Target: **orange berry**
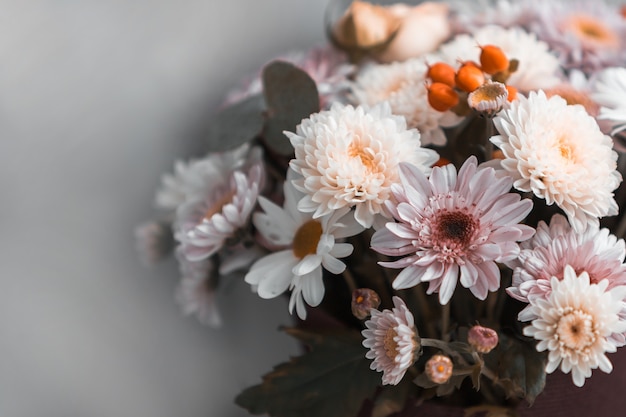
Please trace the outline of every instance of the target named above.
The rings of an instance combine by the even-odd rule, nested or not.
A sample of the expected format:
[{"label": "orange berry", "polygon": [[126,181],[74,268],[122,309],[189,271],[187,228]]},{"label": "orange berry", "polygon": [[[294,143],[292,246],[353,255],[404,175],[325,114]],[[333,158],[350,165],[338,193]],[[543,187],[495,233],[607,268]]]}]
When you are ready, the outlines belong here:
[{"label": "orange berry", "polygon": [[488,45],[484,46],[481,46],[481,51],[480,58],[481,66],[484,72],[492,75],[507,70],[509,66],[509,61],[502,49],[494,45]]},{"label": "orange berry", "polygon": [[473,91],[482,85],[485,81],[485,76],[482,70],[475,65],[474,63],[470,62],[466,62],[460,67],[455,76],[455,82],[457,87],[464,91],[469,93]]},{"label": "orange berry", "polygon": [[518,91],[515,87],[508,85],[506,85],[506,90],[507,88],[508,94],[507,101],[511,102],[517,98],[517,91]]},{"label": "orange berry", "polygon": [[450,160],[444,157],[440,157],[438,161],[433,166],[440,167],[450,164],[451,162]]},{"label": "orange berry", "polygon": [[459,97],[456,91],[449,85],[440,82],[436,82],[427,87],[428,91],[428,100],[430,105],[436,110],[442,112],[446,111],[457,105],[459,101]]},{"label": "orange berry", "polygon": [[439,62],[428,66],[428,70],[426,76],[434,82],[443,83],[450,86],[450,87],[454,87],[455,83],[455,71],[453,67],[443,62]]}]

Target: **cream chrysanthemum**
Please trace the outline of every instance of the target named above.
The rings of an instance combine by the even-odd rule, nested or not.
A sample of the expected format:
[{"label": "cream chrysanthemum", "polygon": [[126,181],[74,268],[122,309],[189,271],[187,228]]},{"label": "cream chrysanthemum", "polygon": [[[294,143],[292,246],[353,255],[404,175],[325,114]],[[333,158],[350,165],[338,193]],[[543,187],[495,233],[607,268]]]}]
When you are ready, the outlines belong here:
[{"label": "cream chrysanthemum", "polygon": [[401,62],[396,62],[386,65],[371,64],[363,68],[357,76],[352,85],[352,91],[357,103],[371,106],[387,101],[393,113],[405,117],[409,128],[415,128],[420,132],[422,144],[446,145],[446,138],[441,127],[449,127],[459,123],[462,119],[450,111],[440,112],[432,108],[428,102],[428,93],[425,82],[428,68],[423,58],[416,58]]},{"label": "cream chrysanthemum", "polygon": [[296,188],[306,194],[297,205],[300,210],[313,213],[314,218],[325,216],[340,208],[355,207],[355,219],[365,227],[371,227],[377,219],[377,225],[392,216],[384,206],[384,202],[392,198],[390,188],[399,178],[399,162],[410,162],[426,173],[430,172],[430,168],[438,159],[438,154],[433,150],[421,147],[419,132],[414,129],[407,129],[405,118],[391,114],[390,106],[385,103],[366,109],[362,107],[345,106],[337,103],[329,110],[314,114],[297,126],[296,133],[285,132],[295,149],[295,158],[290,163],[291,168],[304,178],[294,181]]},{"label": "cream chrysanthemum", "polygon": [[512,103],[509,109],[502,111],[493,120],[500,135],[491,138],[491,142],[500,148],[504,156],[500,166],[514,179],[515,188],[524,192],[532,192],[538,197],[546,200],[547,205],[556,203],[566,214],[574,229],[582,232],[588,223],[597,223],[600,217],[616,215],[619,210],[613,193],[621,181],[621,175],[616,169],[617,154],[613,151],[611,138],[601,132],[595,120],[579,105],[569,106],[565,100],[558,96],[547,98],[543,91],[530,93],[528,98],[521,97]]},{"label": "cream chrysanthemum", "polygon": [[611,134],[614,135],[626,130],[626,68],[618,67],[613,67],[600,72],[594,84],[594,91],[592,95],[593,98],[601,108],[598,118],[601,120],[607,120],[611,125],[612,130]]},{"label": "cream chrysanthemum", "polygon": [[322,301],[325,290],[322,278],[322,268],[334,274],[341,274],[345,269],[345,264],[338,259],[350,255],[354,247],[348,243],[338,243],[337,240],[360,233],[363,229],[355,220],[349,208],[345,207],[315,219],[308,213],[303,213],[297,209],[297,201],[301,196],[294,187],[291,181],[287,180],[284,185],[285,199],[284,208],[279,207],[262,196],[258,202],[266,213],[255,213],[253,220],[260,234],[275,247],[282,247],[286,249],[267,255],[254,263],[245,277],[245,281],[250,284],[260,297],[267,299],[276,297],[286,291],[291,290],[289,309],[293,314],[294,306],[300,319],[306,319],[305,303],[314,307]]},{"label": "cream chrysanthemum", "polygon": [[507,29],[497,26],[487,26],[476,31],[473,35],[459,35],[449,42],[441,47],[439,52],[442,60],[452,65],[456,65],[459,61],[470,61],[479,62],[480,50],[479,45],[485,45],[490,44],[500,47],[509,60],[515,59],[519,61],[518,69],[512,74],[506,83],[515,87],[521,91],[526,92],[554,86],[559,83],[559,62],[550,52],[546,43],[538,40],[535,35],[517,27]]},{"label": "cream chrysanthemum", "polygon": [[408,368],[412,365],[419,355],[420,343],[413,316],[401,298],[393,296],[394,309],[380,311],[371,309],[371,319],[365,322],[366,330],[361,331],[364,337],[363,346],[369,349],[365,357],[373,360],[369,368],[383,373],[382,381],[383,385],[397,385],[403,378]]},{"label": "cream chrysanthemum", "polygon": [[619,317],[626,291],[626,285],[607,290],[608,281],[604,280],[596,284],[592,284],[587,273],[583,272],[578,276],[572,267],[566,266],[562,281],[554,276],[551,281],[552,290],[548,298],[530,297],[530,303],[519,315],[519,321],[532,321],[530,325],[524,328],[524,334],[538,340],[537,351],[549,351],[546,373],[551,373],[560,367],[563,373],[572,373],[572,379],[575,385],[580,387],[584,385],[585,379],[591,376],[592,370],[598,368],[606,373],[612,372],[612,364],[605,354],[617,351],[616,345],[609,338],[610,334],[626,332],[626,321]]}]

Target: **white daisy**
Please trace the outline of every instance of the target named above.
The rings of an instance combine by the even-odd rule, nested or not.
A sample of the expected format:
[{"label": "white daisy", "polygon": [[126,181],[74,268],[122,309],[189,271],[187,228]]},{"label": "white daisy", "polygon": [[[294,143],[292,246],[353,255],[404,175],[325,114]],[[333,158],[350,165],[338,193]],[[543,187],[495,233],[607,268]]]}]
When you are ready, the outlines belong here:
[{"label": "white daisy", "polygon": [[425,59],[417,58],[401,62],[397,62],[386,65],[371,64],[363,68],[357,76],[352,86],[352,91],[357,103],[371,106],[387,101],[393,113],[405,117],[409,128],[417,128],[421,135],[422,144],[446,145],[446,138],[441,127],[449,127],[459,123],[463,119],[450,111],[440,112],[432,108],[428,102],[428,92],[426,86],[426,73],[428,69]]},{"label": "white daisy", "polygon": [[383,385],[397,385],[403,378],[408,368],[412,365],[419,355],[420,343],[413,316],[401,298],[393,296],[394,309],[379,311],[375,309],[371,309],[371,318],[365,322],[366,330],[361,331],[364,337],[363,346],[369,349],[365,357],[373,360],[369,368],[383,373],[382,381]]},{"label": "white daisy", "polygon": [[561,371],[565,373],[571,372],[574,384],[580,387],[584,385],[586,378],[590,377],[593,369],[600,368],[604,373],[612,372],[612,365],[605,353],[616,352],[617,346],[608,338],[611,334],[626,332],[626,321],[619,317],[626,291],[626,286],[615,287],[611,290],[607,289],[608,281],[604,280],[597,284],[592,284],[586,271],[577,276],[573,268],[567,266],[565,270],[563,280],[553,277],[551,281],[552,292],[548,298],[537,297],[529,299],[530,303],[519,315],[519,321],[532,321],[530,325],[524,328],[524,334],[538,340],[537,351],[549,351],[546,373],[551,373],[560,367]]},{"label": "white daisy", "polygon": [[601,132],[594,118],[580,105],[568,105],[564,99],[558,96],[547,98],[543,91],[529,93],[529,98],[521,97],[512,103],[509,109],[501,111],[494,119],[494,124],[500,134],[489,139],[503,151],[502,167],[514,180],[514,188],[524,192],[532,192],[538,197],[546,200],[547,205],[556,204],[566,213],[575,230],[582,231],[589,222],[598,224],[598,218],[618,214],[618,208],[613,192],[621,181],[621,175],[616,169],[617,154],[612,149],[612,139]]},{"label": "white daisy", "polygon": [[262,298],[269,299],[291,290],[289,309],[292,314],[295,306],[299,318],[306,319],[305,303],[311,306],[318,306],[324,297],[324,286],[322,278],[322,267],[335,275],[345,271],[345,264],[337,259],[351,255],[353,248],[350,243],[337,243],[336,240],[360,233],[363,229],[355,220],[349,208],[344,207],[315,219],[308,213],[300,212],[297,208],[297,201],[301,196],[288,179],[284,184],[285,201],[282,209],[263,197],[259,197],[259,204],[266,213],[255,213],[253,221],[260,234],[273,245],[277,247],[286,247],[286,249],[267,255],[254,263],[244,278]]},{"label": "white daisy", "polygon": [[594,84],[592,97],[601,107],[598,119],[610,121],[612,130],[611,134],[614,135],[626,130],[626,68],[618,67],[613,67],[600,72]]},{"label": "white daisy", "polygon": [[507,29],[497,26],[486,26],[476,31],[473,35],[459,35],[440,48],[441,60],[453,65],[461,61],[470,61],[479,62],[480,52],[479,45],[491,44],[501,48],[509,60],[515,59],[519,61],[519,66],[506,82],[523,92],[552,87],[559,83],[559,61],[549,52],[547,43],[537,40],[535,35],[517,27]]},{"label": "white daisy", "polygon": [[306,194],[297,205],[300,210],[313,213],[314,218],[325,216],[340,208],[356,206],[355,218],[365,227],[371,227],[375,220],[379,226],[392,216],[384,206],[384,202],[392,198],[390,187],[399,180],[399,162],[410,162],[427,174],[439,157],[435,151],[421,147],[419,132],[414,129],[407,129],[405,118],[391,114],[391,110],[387,102],[367,110],[363,107],[346,106],[336,103],[329,110],[314,114],[297,126],[296,133],[285,132],[295,149],[295,158],[290,163],[291,168],[304,177],[294,182],[298,189]]}]

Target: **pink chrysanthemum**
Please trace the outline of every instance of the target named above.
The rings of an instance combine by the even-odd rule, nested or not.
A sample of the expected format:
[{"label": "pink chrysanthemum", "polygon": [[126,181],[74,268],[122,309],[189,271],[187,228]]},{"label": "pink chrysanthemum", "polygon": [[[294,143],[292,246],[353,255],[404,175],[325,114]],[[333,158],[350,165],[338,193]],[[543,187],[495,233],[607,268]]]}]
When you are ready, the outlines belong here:
[{"label": "pink chrysanthemum", "polygon": [[262,184],[264,175],[261,164],[255,164],[247,173],[236,171],[232,173],[229,183],[214,187],[206,198],[185,203],[178,208],[177,214],[175,238],[180,242],[183,255],[190,261],[197,261],[205,259],[219,251],[229,239],[234,238],[238,231],[246,227],[256,203]]},{"label": "pink chrysanthemum", "polygon": [[563,373],[572,373],[572,379],[575,385],[581,387],[596,367],[608,374],[612,371],[612,364],[605,354],[617,351],[615,343],[610,339],[610,335],[626,331],[626,321],[619,316],[626,293],[626,286],[620,286],[608,289],[608,280],[603,280],[596,284],[590,282],[589,275],[584,271],[578,276],[572,267],[566,266],[562,281],[553,276],[551,280],[552,293],[547,298],[531,297],[529,305],[517,316],[520,321],[533,321],[530,325],[524,328],[524,334],[538,340],[537,351],[549,351],[546,373],[552,373],[559,367]]},{"label": "pink chrysanthemum", "polygon": [[[506,290],[510,296],[524,302],[534,297],[547,298],[552,290],[551,282],[553,278],[563,279],[566,267],[571,266],[577,274],[584,272],[588,273],[591,283],[598,283],[603,280],[607,280],[609,289],[626,284],[626,266],[624,262],[626,255],[626,245],[623,239],[618,239],[606,229],[601,229],[591,224],[583,233],[573,230],[564,216],[557,214],[552,217],[549,227],[543,220],[538,224],[535,236],[531,240],[523,242],[519,257],[506,264],[513,269],[513,279],[512,286]],[[619,347],[626,343],[625,334],[612,335],[612,339]],[[626,310],[619,314],[626,317]]]},{"label": "pink chrysanthemum", "polygon": [[384,266],[394,268],[404,268],[393,282],[394,289],[410,288],[421,282],[429,282],[428,293],[439,292],[440,304],[447,304],[454,292],[458,280],[479,299],[485,299],[488,292],[497,290],[500,285],[500,271],[496,263],[511,260],[519,254],[518,242],[530,238],[535,231],[529,226],[518,224],[532,210],[532,203],[529,199],[520,200],[519,194],[509,193],[513,182],[507,177],[498,179],[494,170],[490,168],[478,170],[476,157],[470,157],[457,173],[453,165],[435,167],[429,179],[416,168],[408,164],[401,164],[401,183],[391,188],[398,204],[390,202],[388,206],[399,223],[387,223],[386,228],[378,230],[372,237],[372,248],[379,253],[391,256],[404,256],[400,260],[380,263]]},{"label": "pink chrysanthemum", "polygon": [[364,337],[363,346],[369,349],[365,358],[373,359],[370,368],[379,372],[383,371],[382,384],[387,385],[396,385],[401,381],[409,367],[414,363],[419,353],[420,345],[418,333],[415,327],[413,316],[400,297],[393,297],[394,309],[379,311],[375,309],[371,309],[371,319],[365,322],[366,330],[361,331]]}]

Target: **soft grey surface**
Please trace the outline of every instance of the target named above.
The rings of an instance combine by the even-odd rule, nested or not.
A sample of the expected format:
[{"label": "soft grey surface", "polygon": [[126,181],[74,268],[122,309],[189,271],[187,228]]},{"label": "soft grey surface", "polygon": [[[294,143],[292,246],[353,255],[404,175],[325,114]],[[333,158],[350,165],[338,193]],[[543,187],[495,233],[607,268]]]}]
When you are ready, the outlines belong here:
[{"label": "soft grey surface", "polygon": [[0,0],[0,296],[0,415],[4,417],[223,417],[247,415],[231,401],[242,388],[260,381],[260,375],[298,351],[296,344],[275,329],[290,322],[284,300],[262,301],[244,284],[233,286],[229,304],[223,307],[226,328],[215,332],[182,315],[172,298],[178,275],[174,261],[151,270],[138,263],[133,247],[132,228],[152,215],[152,200],[162,172],[170,170],[175,159],[197,153],[206,117],[229,87],[275,55],[323,41],[323,11],[327,0],[100,0]]}]

